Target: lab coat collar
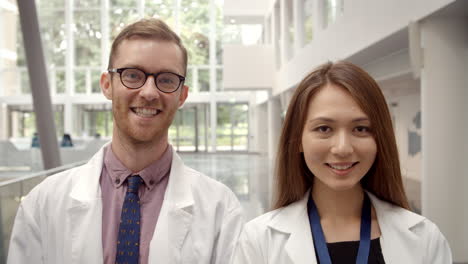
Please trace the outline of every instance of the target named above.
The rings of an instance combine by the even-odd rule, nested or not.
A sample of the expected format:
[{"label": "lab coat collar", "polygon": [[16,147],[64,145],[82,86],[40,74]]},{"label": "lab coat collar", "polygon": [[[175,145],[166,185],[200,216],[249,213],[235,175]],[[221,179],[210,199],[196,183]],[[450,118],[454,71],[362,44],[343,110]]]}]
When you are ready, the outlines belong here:
[{"label": "lab coat collar", "polygon": [[77,206],[82,203],[92,202],[97,199],[101,199],[100,178],[103,166],[104,151],[106,147],[110,145],[110,142],[107,142],[85,165],[75,168],[73,172],[71,172],[72,176],[72,182],[73,186],[70,194],[71,198],[77,202]]},{"label": "lab coat collar", "polygon": [[[422,222],[425,218],[402,208],[392,205],[379,199],[371,193],[367,192],[375,209],[381,232],[381,236],[380,240],[384,258],[387,263],[419,263],[415,257],[424,255],[422,251],[421,254],[415,254],[414,250],[419,250],[417,236],[410,230],[415,226]],[[307,204],[310,191],[308,191],[302,199],[290,205],[280,209],[272,218],[268,224],[270,228],[289,236],[285,246],[285,250],[293,263],[316,263],[316,258],[307,211]],[[415,261],[406,262],[411,259]]]},{"label": "lab coat collar", "polygon": [[299,264],[316,264],[316,258],[313,241],[308,218],[307,205],[309,190],[304,197],[299,201],[294,203],[279,210],[276,216],[274,216],[268,225],[271,228],[290,236],[289,237],[285,245],[285,249],[292,263]]},{"label": "lab coat collar", "polygon": [[104,148],[110,144],[107,143],[92,157],[88,163],[73,169],[69,172],[70,174],[72,187],[70,195],[71,199],[71,203],[67,210],[66,226],[70,232],[69,238],[70,250],[69,254],[71,259],[70,263],[74,264],[83,263],[103,263],[102,240],[102,206],[101,191],[99,181],[103,164]]},{"label": "lab coat collar", "polygon": [[423,263],[422,257],[425,255],[425,250],[419,242],[420,241],[418,235],[411,230],[426,219],[424,217],[410,211],[381,200],[371,193],[367,192],[375,209],[381,233],[380,242],[384,258],[386,263]]},{"label": "lab coat collar", "polygon": [[153,238],[150,245],[149,263],[181,263],[181,250],[187,236],[191,229],[193,217],[193,210],[194,200],[191,186],[196,172],[190,169],[184,165],[181,159],[173,149],[173,157],[171,170],[163,204],[158,220]]}]

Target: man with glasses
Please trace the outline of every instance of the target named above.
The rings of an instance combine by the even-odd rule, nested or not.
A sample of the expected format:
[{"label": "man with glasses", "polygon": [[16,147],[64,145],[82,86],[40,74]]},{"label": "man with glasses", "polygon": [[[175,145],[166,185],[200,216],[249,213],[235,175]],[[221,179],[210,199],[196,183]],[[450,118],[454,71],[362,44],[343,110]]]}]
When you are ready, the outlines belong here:
[{"label": "man with glasses", "polygon": [[242,223],[240,204],[232,192],[225,186],[185,166],[168,142],[168,131],[177,109],[183,105],[188,95],[188,88],[184,83],[187,67],[187,52],[177,35],[162,21],[155,19],[145,19],[128,26],[117,37],[112,44],[108,71],[102,74],[100,84],[105,97],[112,101],[114,124],[112,142],[106,145],[85,165],[49,177],[31,191],[22,201],[16,217],[9,250],[8,264],[42,263],[144,263],[229,263]]}]

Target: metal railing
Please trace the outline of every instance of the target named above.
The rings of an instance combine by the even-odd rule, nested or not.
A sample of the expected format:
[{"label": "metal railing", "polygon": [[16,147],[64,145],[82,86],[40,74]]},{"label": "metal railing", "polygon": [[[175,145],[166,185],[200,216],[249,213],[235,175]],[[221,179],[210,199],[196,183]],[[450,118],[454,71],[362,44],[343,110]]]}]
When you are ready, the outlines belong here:
[{"label": "metal railing", "polygon": [[17,210],[22,199],[27,194],[37,185],[49,176],[83,164],[87,161],[80,161],[44,171],[27,175],[17,177],[13,179],[0,182],[0,263],[6,263],[6,257],[11,233]]}]

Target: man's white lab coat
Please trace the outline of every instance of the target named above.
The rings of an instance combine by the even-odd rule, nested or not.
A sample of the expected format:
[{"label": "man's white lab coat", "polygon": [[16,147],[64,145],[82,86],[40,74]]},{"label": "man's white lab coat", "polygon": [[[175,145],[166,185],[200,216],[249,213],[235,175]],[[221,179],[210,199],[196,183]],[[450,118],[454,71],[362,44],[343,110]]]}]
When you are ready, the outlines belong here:
[{"label": "man's white lab coat", "polygon": [[[317,264],[307,211],[308,192],[303,199],[288,206],[273,211],[259,217],[247,223],[239,239],[239,243],[234,254],[234,264]],[[370,193],[369,195],[376,212],[381,232],[380,242],[384,259],[386,264],[452,264],[451,252],[447,242],[435,224],[422,216],[380,200]]]},{"label": "man's white lab coat", "polygon": [[[33,263],[56,264],[64,264],[103,263],[102,227],[102,202],[99,180],[103,164],[103,149],[101,149],[87,164],[49,177],[31,191],[20,204],[13,228],[7,264],[29,264]],[[229,262],[242,227],[241,207],[235,195],[225,186],[200,173],[185,166],[178,155],[174,152],[169,180],[160,214],[150,246],[149,263],[203,263],[224,264]]]}]

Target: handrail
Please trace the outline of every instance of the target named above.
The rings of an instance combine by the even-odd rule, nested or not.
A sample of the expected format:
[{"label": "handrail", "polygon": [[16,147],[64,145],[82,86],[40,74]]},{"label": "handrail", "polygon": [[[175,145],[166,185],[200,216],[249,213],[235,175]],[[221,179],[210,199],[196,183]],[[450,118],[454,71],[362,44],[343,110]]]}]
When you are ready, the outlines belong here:
[{"label": "handrail", "polygon": [[38,172],[36,173],[16,177],[13,179],[8,180],[0,182],[0,188],[7,185],[12,184],[19,182],[37,177],[39,177],[49,175],[69,169],[74,167],[79,166],[87,162],[87,160],[82,160],[84,161],[80,161],[72,163],[67,164],[62,166],[47,170]]}]

